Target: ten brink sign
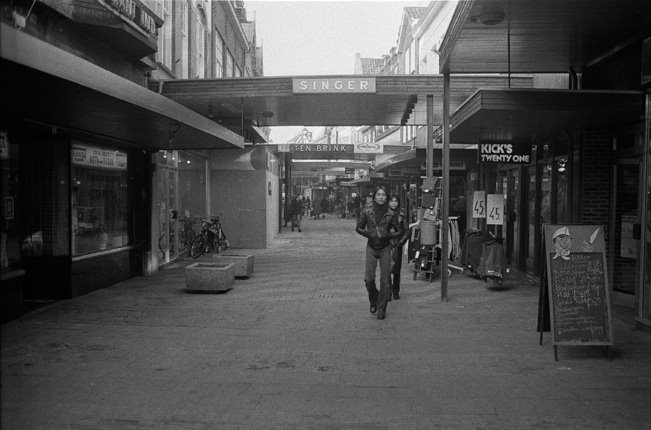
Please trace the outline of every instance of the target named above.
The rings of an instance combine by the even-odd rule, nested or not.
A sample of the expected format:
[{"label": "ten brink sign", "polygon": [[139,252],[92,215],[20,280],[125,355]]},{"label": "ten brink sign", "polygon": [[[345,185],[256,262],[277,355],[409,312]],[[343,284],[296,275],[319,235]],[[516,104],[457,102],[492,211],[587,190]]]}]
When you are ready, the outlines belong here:
[{"label": "ten brink sign", "polygon": [[375,78],[311,78],[307,79],[293,79],[293,93],[375,93],[376,89]]},{"label": "ten brink sign", "polygon": [[478,150],[478,163],[500,163],[523,164],[529,164],[531,161],[531,148],[529,144],[525,143],[480,143]]},{"label": "ten brink sign", "polygon": [[303,152],[316,153],[330,152],[339,153],[354,153],[354,145],[332,144],[290,144],[290,152],[297,153],[305,153]]}]

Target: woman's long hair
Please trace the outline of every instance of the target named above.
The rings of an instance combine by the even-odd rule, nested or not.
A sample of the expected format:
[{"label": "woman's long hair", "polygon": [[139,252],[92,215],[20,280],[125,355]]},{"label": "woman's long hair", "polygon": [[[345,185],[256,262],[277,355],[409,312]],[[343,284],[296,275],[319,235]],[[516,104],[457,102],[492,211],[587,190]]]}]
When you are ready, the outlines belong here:
[{"label": "woman's long hair", "polygon": [[396,194],[392,194],[388,199],[389,204],[392,201],[390,200],[396,199],[398,203],[398,205],[394,210],[398,211],[401,207],[401,202],[399,196]]}]

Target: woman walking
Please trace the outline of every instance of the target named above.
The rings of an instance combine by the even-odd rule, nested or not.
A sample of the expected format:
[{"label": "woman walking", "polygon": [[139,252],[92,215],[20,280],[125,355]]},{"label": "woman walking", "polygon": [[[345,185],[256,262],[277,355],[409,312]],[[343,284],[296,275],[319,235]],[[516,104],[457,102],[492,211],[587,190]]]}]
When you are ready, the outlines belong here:
[{"label": "woman walking", "polygon": [[[356,226],[357,233],[367,238],[365,272],[365,282],[370,304],[370,313],[377,313],[377,319],[384,319],[386,315],[386,309],[391,293],[390,273],[391,269],[391,240],[401,235],[397,214],[389,208],[386,190],[382,186],[374,192],[374,201],[371,207],[363,212]],[[379,260],[380,268],[380,289],[378,293],[375,281],[376,269]]]},{"label": "woman walking", "polygon": [[400,204],[400,200],[398,196],[394,194],[391,197],[389,201],[389,208],[397,214],[399,227],[401,233],[399,236],[391,240],[392,261],[391,278],[391,286],[392,298],[396,300],[400,299],[399,293],[400,291],[401,269],[403,254],[403,248],[409,237],[411,228],[420,224],[420,220],[407,226],[406,224],[408,221],[402,211]]}]

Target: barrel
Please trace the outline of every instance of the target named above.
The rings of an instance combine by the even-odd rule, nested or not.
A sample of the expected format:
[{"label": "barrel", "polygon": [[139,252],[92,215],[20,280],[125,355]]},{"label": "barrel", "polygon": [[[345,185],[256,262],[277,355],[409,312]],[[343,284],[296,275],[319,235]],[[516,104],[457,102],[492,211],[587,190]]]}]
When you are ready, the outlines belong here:
[{"label": "barrel", "polygon": [[420,241],[421,245],[432,245],[436,244],[436,224],[434,221],[426,220],[422,220],[420,224]]}]

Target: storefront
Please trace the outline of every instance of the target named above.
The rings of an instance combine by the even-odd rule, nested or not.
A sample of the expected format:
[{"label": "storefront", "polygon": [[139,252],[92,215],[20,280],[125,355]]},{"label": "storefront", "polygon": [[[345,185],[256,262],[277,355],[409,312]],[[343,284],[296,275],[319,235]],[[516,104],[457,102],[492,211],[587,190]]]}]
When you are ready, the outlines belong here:
[{"label": "storefront", "polygon": [[[644,228],[648,222],[648,174],[649,135],[648,127],[649,71],[644,69],[651,44],[651,11],[645,1],[613,2],[568,1],[559,9],[559,3],[549,1],[531,2],[512,0],[507,9],[495,2],[478,0],[459,3],[450,27],[440,46],[440,68],[447,73],[533,73],[536,90],[482,89],[464,102],[451,117],[450,139],[455,142],[473,144],[528,143],[532,150],[532,162],[521,167],[504,164],[493,167],[485,185],[506,196],[508,220],[505,227],[507,254],[511,264],[536,276],[541,272],[541,228],[546,222],[603,225],[606,239],[610,295],[613,303],[636,309],[636,321],[651,327],[649,311],[649,263]],[[557,74],[566,86],[550,85],[547,74]]]},{"label": "storefront", "polygon": [[2,169],[1,230],[2,319],[7,321],[44,302],[78,296],[138,275],[149,274],[156,248],[150,246],[153,192],[152,186],[157,169],[154,157],[160,147],[184,148],[234,147],[243,146],[242,138],[217,124],[158,94],[25,33],[1,23],[2,115],[0,122],[0,160]]},{"label": "storefront", "polygon": [[210,172],[208,168],[209,152],[205,151],[162,150],[154,155],[156,166],[153,183],[152,236],[152,249],[159,251],[154,253],[158,266],[162,266],[175,260],[189,251],[194,238],[201,230],[201,218],[206,218],[209,213],[208,207],[210,193],[208,184]]}]

